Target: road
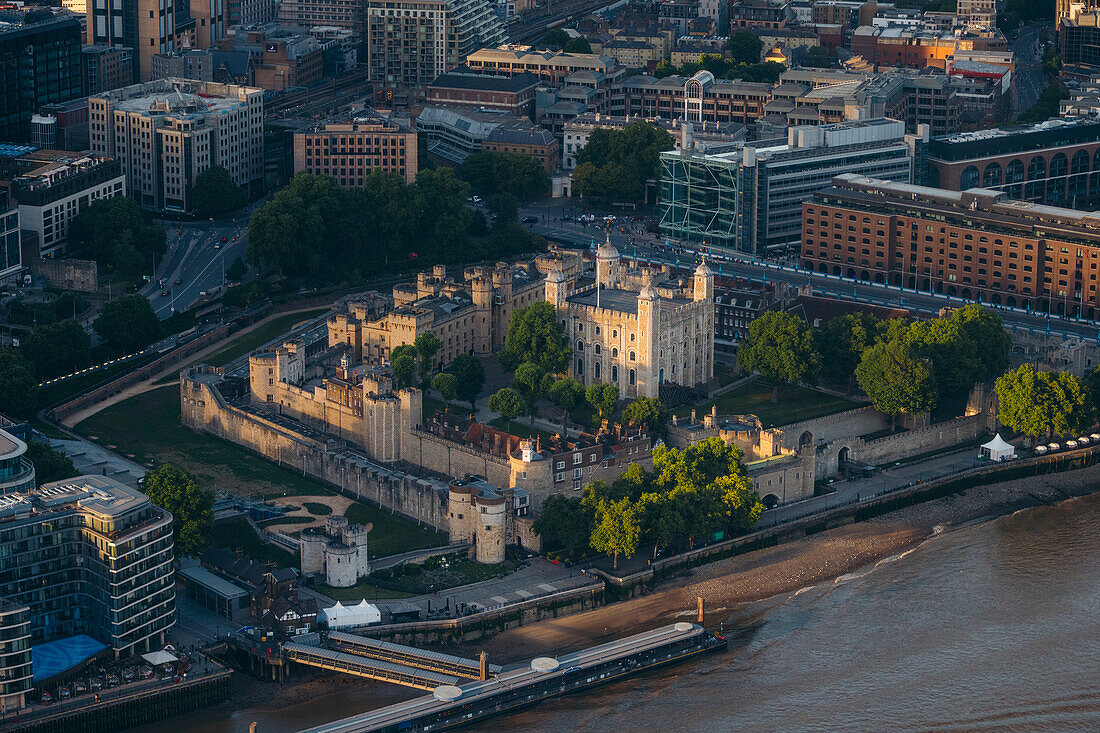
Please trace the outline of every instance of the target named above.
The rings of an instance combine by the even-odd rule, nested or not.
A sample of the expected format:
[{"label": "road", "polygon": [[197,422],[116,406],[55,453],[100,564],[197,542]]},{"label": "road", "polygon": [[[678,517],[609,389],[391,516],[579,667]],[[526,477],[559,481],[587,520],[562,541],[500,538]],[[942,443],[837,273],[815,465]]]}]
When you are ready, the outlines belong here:
[{"label": "road", "polygon": [[[816,294],[890,307],[905,308],[928,316],[947,306],[957,307],[973,301],[930,292],[866,282],[804,270],[794,261],[785,264],[738,254],[724,260],[707,259],[718,275],[742,278],[759,282],[785,282],[795,287],[809,284]],[[566,202],[543,204],[521,208],[520,217],[539,217],[539,222],[525,224],[533,231],[558,242],[587,246],[601,243],[606,235],[601,223],[584,226],[574,221],[580,208]],[[641,231],[641,223],[626,221],[630,217],[619,217],[612,229],[611,240],[622,255],[652,262],[694,269],[700,258],[693,251],[667,252],[661,246],[665,239]],[[994,308],[1010,328],[1088,339],[1100,338],[1100,325],[1096,322],[986,304]],[[563,214],[574,220],[562,221]],[[626,231],[618,231],[621,225]]]},{"label": "road", "polygon": [[1014,109],[1017,115],[1031,108],[1038,99],[1045,85],[1045,80],[1041,68],[1040,45],[1038,41],[1041,25],[1027,25],[1020,28],[1018,38],[1010,44],[1015,56]]}]

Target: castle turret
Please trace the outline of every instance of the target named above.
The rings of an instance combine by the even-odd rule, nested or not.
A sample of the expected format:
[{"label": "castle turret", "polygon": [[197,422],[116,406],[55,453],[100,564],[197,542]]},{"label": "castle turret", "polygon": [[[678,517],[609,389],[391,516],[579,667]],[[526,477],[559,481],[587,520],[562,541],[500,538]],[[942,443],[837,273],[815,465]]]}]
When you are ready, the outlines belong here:
[{"label": "castle turret", "polygon": [[460,481],[450,482],[448,496],[448,511],[449,539],[452,544],[473,542],[475,533],[474,529],[477,519],[474,514],[473,498],[476,492],[475,488]]},{"label": "castle turret", "polygon": [[660,297],[649,281],[639,293],[637,302],[638,314],[638,323],[637,362],[631,362],[630,371],[635,372],[633,381],[628,374],[626,396],[630,397],[634,396],[659,397],[659,380],[658,370],[657,343],[660,326]]},{"label": "castle turret", "polygon": [[712,304],[714,297],[714,277],[713,272],[703,259],[695,271],[693,280],[693,299],[696,301],[704,301]]},{"label": "castle turret", "polygon": [[557,308],[563,307],[565,301],[567,283],[561,268],[556,268],[548,274],[545,283],[545,299]]},{"label": "castle turret", "polygon": [[620,280],[620,256],[617,250],[610,242],[610,232],[608,232],[604,243],[597,251],[597,281],[603,287],[609,289],[617,288]]},{"label": "castle turret", "polygon": [[476,515],[476,539],[475,558],[477,562],[485,564],[498,564],[504,562],[506,546],[506,500],[499,496],[478,496],[474,499]]}]

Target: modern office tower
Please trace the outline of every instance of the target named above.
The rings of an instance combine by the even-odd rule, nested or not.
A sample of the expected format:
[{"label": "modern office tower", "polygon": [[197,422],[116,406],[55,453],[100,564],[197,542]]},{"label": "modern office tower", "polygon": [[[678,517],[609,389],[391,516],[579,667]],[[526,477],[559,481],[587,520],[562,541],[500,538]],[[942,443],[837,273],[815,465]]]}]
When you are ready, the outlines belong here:
[{"label": "modern office tower", "polygon": [[118,158],[127,177],[129,193],[150,210],[186,212],[192,209],[191,188],[199,174],[214,165],[225,167],[237,185],[256,190],[263,184],[263,89],[179,79],[161,79],[116,90],[89,98],[91,148],[94,153]]},{"label": "modern office tower", "polygon": [[83,89],[85,95],[96,94],[132,84],[135,80],[135,71],[132,49],[120,46],[86,45],[82,48],[83,62]]},{"label": "modern office tower", "polygon": [[[14,277],[22,270],[19,217],[18,211],[11,202],[9,193],[6,189],[0,188],[0,284]],[[0,492],[5,487],[5,480],[0,477]]]},{"label": "modern office tower", "polygon": [[0,126],[0,141],[28,140],[30,119],[45,104],[68,101],[82,96],[82,43],[80,22],[75,18],[56,18],[46,13],[43,20],[36,21],[40,14],[26,13],[0,14],[0,53]]}]

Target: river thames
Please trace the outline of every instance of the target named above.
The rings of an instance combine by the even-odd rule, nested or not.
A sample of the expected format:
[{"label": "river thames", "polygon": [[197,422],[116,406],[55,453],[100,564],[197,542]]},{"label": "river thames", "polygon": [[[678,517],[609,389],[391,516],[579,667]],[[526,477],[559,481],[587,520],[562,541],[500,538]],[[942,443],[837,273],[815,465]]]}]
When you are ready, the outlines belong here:
[{"label": "river thames", "polygon": [[[732,610],[724,623],[730,643],[729,651],[582,694],[552,700],[517,715],[495,719],[479,728],[496,732],[544,730],[781,731],[1100,731],[1100,493],[940,533],[912,550],[831,582]],[[197,733],[245,731],[250,720],[258,720],[260,733],[285,733],[368,709],[365,698],[346,691],[285,708],[196,713],[175,729]]]}]

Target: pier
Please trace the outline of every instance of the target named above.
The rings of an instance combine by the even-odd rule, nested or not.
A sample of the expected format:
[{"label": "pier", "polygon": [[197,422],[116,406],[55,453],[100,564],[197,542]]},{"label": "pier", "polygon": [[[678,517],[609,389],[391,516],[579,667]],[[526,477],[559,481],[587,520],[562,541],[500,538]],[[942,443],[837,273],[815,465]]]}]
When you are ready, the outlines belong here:
[{"label": "pier", "polygon": [[[726,648],[726,640],[696,624],[681,622],[555,658],[539,657],[522,666],[498,672],[490,678],[461,684],[445,683],[435,688],[432,694],[309,729],[304,733],[360,733],[441,730],[459,726],[536,703],[540,700],[625,678],[647,669],[675,663],[699,654]],[[437,674],[421,670],[422,675]]]}]

